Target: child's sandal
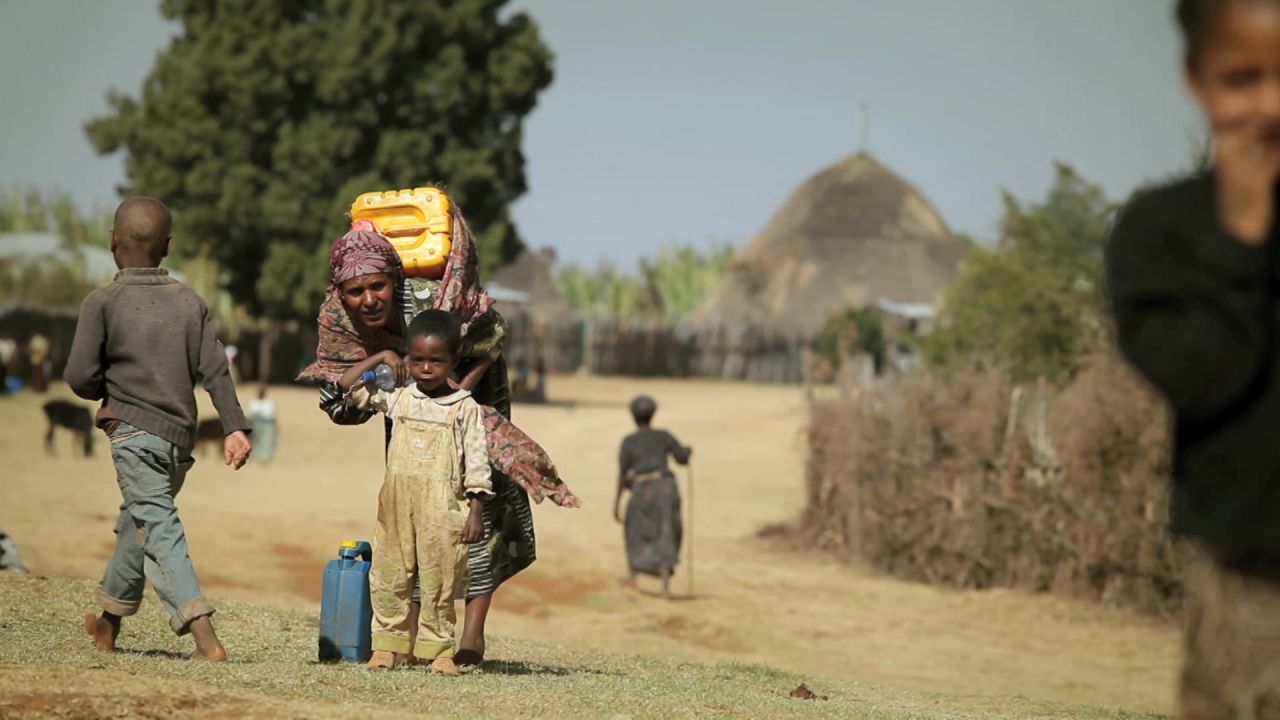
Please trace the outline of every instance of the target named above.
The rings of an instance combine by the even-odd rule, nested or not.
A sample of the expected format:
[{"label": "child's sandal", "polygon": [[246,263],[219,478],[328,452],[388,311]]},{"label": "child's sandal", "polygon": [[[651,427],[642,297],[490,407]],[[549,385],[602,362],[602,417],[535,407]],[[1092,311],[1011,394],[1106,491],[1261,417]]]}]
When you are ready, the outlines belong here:
[{"label": "child's sandal", "polygon": [[458,676],[460,672],[456,663],[451,657],[437,657],[431,664],[430,668],[432,673],[452,677]]}]

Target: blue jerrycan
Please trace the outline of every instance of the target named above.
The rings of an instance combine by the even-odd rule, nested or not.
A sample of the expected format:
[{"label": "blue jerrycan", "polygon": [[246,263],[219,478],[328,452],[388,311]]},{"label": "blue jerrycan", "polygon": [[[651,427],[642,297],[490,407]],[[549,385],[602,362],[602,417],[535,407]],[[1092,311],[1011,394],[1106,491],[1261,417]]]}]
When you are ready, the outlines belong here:
[{"label": "blue jerrycan", "polygon": [[319,661],[340,661],[366,662],[371,654],[371,630],[372,614],[368,577],[372,553],[370,542],[347,540],[340,544],[337,558],[329,561],[324,570],[321,614],[319,630]]}]

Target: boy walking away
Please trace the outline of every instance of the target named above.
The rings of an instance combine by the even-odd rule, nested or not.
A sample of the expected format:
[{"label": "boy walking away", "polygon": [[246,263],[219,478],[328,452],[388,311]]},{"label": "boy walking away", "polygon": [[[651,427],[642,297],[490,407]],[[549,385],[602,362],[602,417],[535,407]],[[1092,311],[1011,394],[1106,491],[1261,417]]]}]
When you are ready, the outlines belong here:
[{"label": "boy walking away", "polygon": [[663,597],[670,599],[670,577],[679,559],[683,531],[680,496],[677,482],[668,465],[668,456],[683,466],[689,463],[691,448],[683,446],[667,431],[651,428],[651,422],[657,408],[655,400],[647,396],[639,396],[632,401],[630,409],[638,430],[624,439],[620,452],[620,471],[613,516],[621,523],[620,504],[624,489],[631,492],[625,516],[625,538],[629,572],[628,583],[634,586],[637,572],[661,578]]},{"label": "boy walking away", "polygon": [[1175,416],[1171,529],[1195,541],[1195,556],[1186,576],[1187,614],[1180,712],[1185,719],[1280,717],[1280,442],[1280,243],[1277,237],[1277,183],[1280,178],[1280,0],[1179,0],[1177,10],[1186,40],[1185,73],[1193,95],[1206,114],[1214,139],[1211,171],[1138,196],[1122,212],[1107,250],[1107,273],[1121,349],[1142,374],[1168,399]]},{"label": "boy walking away", "polygon": [[[384,482],[379,494],[370,587],[373,610],[371,668],[390,669],[407,661],[409,653],[431,663],[432,672],[452,676],[460,674],[454,659],[456,611],[453,599],[466,578],[467,545],[484,539],[483,502],[493,496],[485,431],[480,407],[468,391],[451,387],[449,379],[459,360],[462,342],[460,321],[445,311],[430,309],[417,315],[407,328],[408,361],[389,349],[349,368],[338,381],[353,406],[382,412],[393,421]],[[373,386],[367,373],[383,363],[392,368],[399,387],[390,391]],[[410,604],[415,584],[420,586],[421,602],[416,639],[411,648],[409,637]],[[406,378],[414,383],[403,387]]]},{"label": "boy walking away", "polygon": [[245,421],[207,307],[195,293],[158,266],[169,250],[171,218],[167,207],[155,199],[136,197],[124,201],[116,210],[110,246],[119,270],[113,283],[90,294],[83,303],[65,373],[67,383],[80,398],[103,401],[95,423],[108,434],[123,501],[116,526],[117,542],[96,596],[104,612],[85,617],[85,627],[101,651],[113,651],[123,617],[136,614],[142,598],[145,578],[150,580],[169,615],[171,628],[180,635],[191,633],[197,646],[193,659],[222,660],[227,656],[210,623],[214,609],[201,593],[174,501],[191,466],[197,416],[194,386],[199,380],[210,394],[225,432],[224,451],[226,463],[240,469],[251,452]]}]

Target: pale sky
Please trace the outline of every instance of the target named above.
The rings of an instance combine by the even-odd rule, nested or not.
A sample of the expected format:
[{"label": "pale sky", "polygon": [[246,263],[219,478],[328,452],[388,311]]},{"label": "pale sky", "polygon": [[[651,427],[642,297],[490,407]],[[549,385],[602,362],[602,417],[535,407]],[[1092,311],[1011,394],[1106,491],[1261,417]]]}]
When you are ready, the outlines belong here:
[{"label": "pale sky", "polygon": [[[1026,198],[1040,198],[1052,177],[1052,161],[1065,160],[1120,199],[1141,182],[1187,167],[1200,123],[1181,86],[1170,0],[659,0],[519,0],[512,5],[534,14],[556,56],[554,81],[525,125],[529,193],[514,208],[520,231],[531,247],[555,246],[563,259],[589,264],[611,257],[625,266],[669,243],[748,242],[800,181],[860,146],[860,102],[871,106],[870,151],[925,192],[953,229],[991,239],[1001,210],[1000,187]],[[135,94],[155,55],[172,33],[150,0],[0,0],[0,183],[68,189],[82,206],[116,201],[114,186],[124,178],[122,158],[96,156],[82,132],[83,121],[106,110],[105,93],[112,88]]]}]

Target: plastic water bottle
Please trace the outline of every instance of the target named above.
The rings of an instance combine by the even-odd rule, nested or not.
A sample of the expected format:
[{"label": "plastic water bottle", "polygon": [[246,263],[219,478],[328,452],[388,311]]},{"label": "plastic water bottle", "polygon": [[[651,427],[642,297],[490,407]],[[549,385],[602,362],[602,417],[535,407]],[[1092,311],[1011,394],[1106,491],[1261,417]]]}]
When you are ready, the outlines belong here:
[{"label": "plastic water bottle", "polygon": [[371,654],[371,632],[372,612],[368,576],[371,565],[371,547],[368,542],[347,540],[340,544],[338,557],[330,561],[324,569],[319,641],[319,661],[342,660],[356,662],[365,662]]},{"label": "plastic water bottle", "polygon": [[375,369],[366,371],[361,376],[361,382],[367,385],[372,384],[384,391],[391,392],[397,388],[397,384],[394,370],[387,364],[381,363]]}]

